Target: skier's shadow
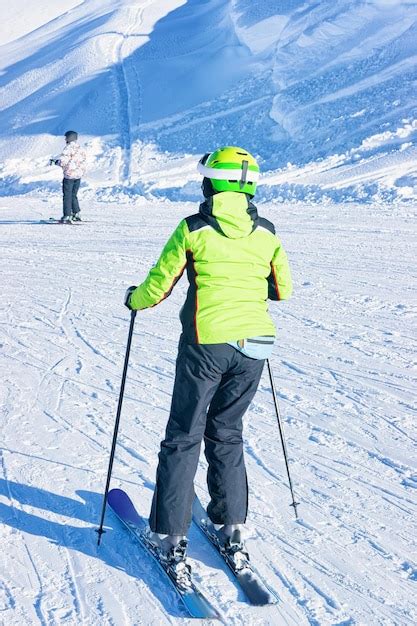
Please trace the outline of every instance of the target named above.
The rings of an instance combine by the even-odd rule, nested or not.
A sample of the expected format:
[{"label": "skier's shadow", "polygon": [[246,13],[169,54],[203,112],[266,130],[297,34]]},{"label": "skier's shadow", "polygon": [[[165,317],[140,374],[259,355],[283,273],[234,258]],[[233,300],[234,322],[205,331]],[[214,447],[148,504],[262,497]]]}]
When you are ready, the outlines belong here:
[{"label": "skier's shadow", "polygon": [[41,220],[41,218],[38,220],[26,220],[28,219],[17,220],[9,219],[11,220],[3,219],[5,220],[0,220],[0,225],[45,225],[53,223],[53,224],[56,222],[49,222],[46,220]]},{"label": "skier's shadow", "polygon": [[[142,549],[139,544],[135,545],[132,539],[122,527],[118,528],[119,523],[110,509],[107,510],[105,526],[115,526],[102,536],[100,548],[97,544],[97,528],[102,506],[102,494],[84,490],[75,491],[79,499],[71,498],[34,487],[0,479],[0,495],[19,503],[15,506],[0,501],[0,522],[19,531],[48,539],[50,543],[80,552],[95,559],[99,559],[109,566],[123,571],[129,576],[136,579],[142,579],[167,612],[174,617],[184,617],[185,613],[180,607],[176,594],[149,558],[142,559]],[[53,521],[42,516],[41,510],[37,515],[24,511],[26,507],[34,507],[60,516],[60,521]],[[71,518],[88,525],[71,525]],[[63,516],[68,517],[68,521],[61,521]]]}]

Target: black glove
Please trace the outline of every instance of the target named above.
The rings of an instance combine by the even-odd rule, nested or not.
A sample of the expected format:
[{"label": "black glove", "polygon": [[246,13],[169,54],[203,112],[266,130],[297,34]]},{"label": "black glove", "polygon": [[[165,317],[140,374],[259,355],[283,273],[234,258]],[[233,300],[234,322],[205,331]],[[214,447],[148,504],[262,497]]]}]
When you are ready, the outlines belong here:
[{"label": "black glove", "polygon": [[126,291],[124,299],[124,303],[126,307],[130,310],[133,310],[131,306],[130,305],[130,299],[133,292],[137,287],[135,286],[130,286]]}]

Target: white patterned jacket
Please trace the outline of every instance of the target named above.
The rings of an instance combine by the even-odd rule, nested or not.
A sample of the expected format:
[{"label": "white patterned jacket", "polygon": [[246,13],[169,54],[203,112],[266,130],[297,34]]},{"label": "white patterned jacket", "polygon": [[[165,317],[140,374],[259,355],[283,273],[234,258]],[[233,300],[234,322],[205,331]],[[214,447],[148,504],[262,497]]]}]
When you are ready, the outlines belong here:
[{"label": "white patterned jacket", "polygon": [[79,179],[84,175],[86,167],[86,154],[84,150],[78,142],[69,142],[66,146],[60,156],[57,160],[57,164],[62,166],[64,178],[73,179]]}]

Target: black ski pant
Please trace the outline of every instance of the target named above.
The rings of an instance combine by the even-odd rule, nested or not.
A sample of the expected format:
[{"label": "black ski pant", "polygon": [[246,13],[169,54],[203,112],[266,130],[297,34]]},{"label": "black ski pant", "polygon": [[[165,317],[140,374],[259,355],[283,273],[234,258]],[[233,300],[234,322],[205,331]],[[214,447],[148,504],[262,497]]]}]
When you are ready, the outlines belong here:
[{"label": "black ski pant", "polygon": [[205,455],[208,462],[207,481],[210,499],[207,511],[212,522],[218,524],[236,524],[245,522],[248,508],[248,488],[243,453],[242,428],[242,418],[255,394],[265,361],[248,358],[228,344],[190,344],[180,341],[176,365],[176,373],[170,414],[164,439],[161,444],[155,489],[149,521],[151,530],[163,534],[175,534],[186,535],[191,522],[194,493],[194,478],[198,463],[202,439],[205,444]]},{"label": "black ski pant", "polygon": [[77,196],[80,185],[80,179],[73,179],[63,178],[63,216],[68,217],[74,215],[80,212],[80,209]]}]

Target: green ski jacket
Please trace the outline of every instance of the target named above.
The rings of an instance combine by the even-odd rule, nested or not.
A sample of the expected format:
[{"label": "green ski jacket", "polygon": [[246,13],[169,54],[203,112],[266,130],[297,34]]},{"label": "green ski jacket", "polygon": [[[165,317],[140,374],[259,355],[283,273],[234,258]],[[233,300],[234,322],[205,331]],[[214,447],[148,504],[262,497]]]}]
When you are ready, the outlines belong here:
[{"label": "green ski jacket", "polygon": [[186,269],[190,285],[185,302],[180,314],[184,338],[188,343],[217,344],[264,335],[275,335],[275,326],[268,312],[268,300],[287,300],[292,292],[292,282],[287,256],[271,222],[258,216],[257,209],[245,194],[227,191],[216,194],[201,204],[199,212],[182,220],[166,244],[157,263],[150,271],[144,282],[133,291],[130,300],[131,307],[136,310],[154,306],[167,297]]}]

